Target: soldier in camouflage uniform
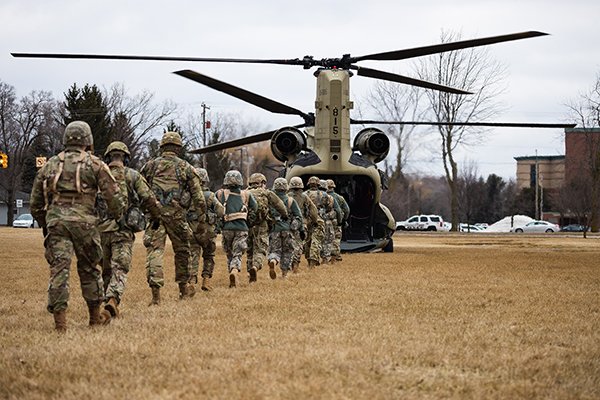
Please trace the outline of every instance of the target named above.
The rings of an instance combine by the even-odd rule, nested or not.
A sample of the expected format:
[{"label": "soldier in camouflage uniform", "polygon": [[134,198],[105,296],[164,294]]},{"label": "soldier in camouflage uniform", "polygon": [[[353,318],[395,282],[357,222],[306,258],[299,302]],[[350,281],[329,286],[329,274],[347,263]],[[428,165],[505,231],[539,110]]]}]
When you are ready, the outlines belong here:
[{"label": "soldier in camouflage uniform", "polygon": [[327,193],[335,199],[339,206],[342,212],[342,219],[340,223],[335,222],[334,227],[334,238],[332,250],[331,254],[332,258],[332,261],[342,261],[341,253],[341,249],[342,229],[346,222],[350,214],[350,210],[348,204],[343,196],[335,192],[335,182],[331,179],[327,179],[327,186],[328,188]]},{"label": "soldier in camouflage uniform", "polygon": [[189,192],[191,206],[197,214],[199,219],[205,219],[206,205],[203,194],[193,168],[188,162],[178,157],[182,149],[182,141],[180,135],[176,132],[166,132],[163,136],[160,143],[160,156],[147,162],[142,168],[141,173],[146,179],[161,205],[161,222],[157,229],[147,229],[144,236],[144,242],[147,252],[146,266],[148,283],[152,291],[152,299],[150,305],[156,305],[160,303],[160,288],[164,286],[163,263],[164,250],[167,234],[170,238],[173,247],[175,263],[175,279],[179,287],[179,299],[191,298],[195,293],[195,286],[191,283],[190,250],[190,242],[192,238],[192,232],[187,221],[186,215],[189,207],[184,194]]},{"label": "soldier in camouflage uniform", "polygon": [[128,167],[130,152],[126,145],[118,140],[108,145],[104,155],[111,172],[115,178],[125,199],[126,211],[125,215],[119,220],[112,218],[104,212],[106,202],[102,196],[98,195],[98,207],[101,211],[99,228],[101,235],[103,256],[102,263],[105,298],[105,309],[109,311],[112,317],[119,316],[119,306],[123,295],[132,259],[132,249],[135,238],[134,233],[143,230],[145,226],[145,219],[140,208],[151,214],[151,224],[158,225],[160,217],[160,210],[158,201],[145,180],[139,172]]},{"label": "soldier in camouflage uniform", "polygon": [[305,256],[309,262],[309,268],[319,265],[322,257],[324,262],[328,262],[330,258],[330,247],[325,245],[325,236],[326,222],[334,208],[334,199],[325,192],[319,189],[320,179],[315,176],[311,176],[308,181],[309,188],[305,192],[313,202],[317,208],[319,217],[323,221],[322,230],[319,225],[311,232],[310,230],[305,245]]},{"label": "soldier in camouflage uniform", "polygon": [[[324,229],[324,221],[319,217],[317,208],[308,195],[303,192],[304,186],[302,179],[299,177],[291,177],[289,184],[289,190],[288,195],[294,199],[298,205],[302,213],[303,219],[303,227],[306,235],[301,235],[299,230],[294,232],[295,239],[297,244],[293,257],[292,264],[292,272],[298,272],[302,254],[303,254],[305,245],[305,239],[307,243],[310,238],[317,236],[321,237]],[[319,254],[317,251],[316,254],[309,254],[312,259],[313,266],[318,264]],[[315,230],[319,230],[321,234],[315,234]],[[312,260],[309,258],[309,264]]]},{"label": "soldier in camouflage uniform", "polygon": [[229,288],[235,288],[238,284],[238,275],[241,270],[242,258],[247,249],[248,229],[247,221],[254,218],[257,211],[257,203],[253,196],[246,190],[242,190],[243,180],[241,173],[236,170],[231,170],[226,173],[223,183],[224,187],[216,192],[217,199],[222,203],[225,208],[225,214],[223,218],[222,237],[222,244],[227,257],[230,284]]},{"label": "soldier in camouflage uniform", "polygon": [[273,189],[277,196],[285,203],[287,210],[287,217],[281,214],[277,211],[273,209],[274,221],[274,225],[269,236],[269,251],[268,260],[270,277],[275,280],[276,276],[275,268],[279,263],[282,273],[282,277],[285,279],[292,266],[292,260],[295,250],[296,243],[294,237],[294,231],[299,231],[300,235],[304,236],[304,231],[301,212],[295,200],[287,195],[288,184],[285,178],[277,178],[274,182]]},{"label": "soldier in camouflage uniform", "polygon": [[202,168],[197,168],[196,170],[200,185],[202,189],[206,205],[206,217],[202,220],[199,219],[196,213],[192,211],[188,213],[188,220],[193,233],[193,239],[191,243],[191,254],[192,282],[197,283],[198,279],[199,260],[201,255],[203,260],[202,279],[201,289],[207,291],[213,290],[210,284],[215,264],[214,259],[216,248],[216,225],[218,220],[224,216],[224,207],[216,198],[214,193],[208,188],[209,178],[206,169]]},{"label": "soldier in camouflage uniform", "polygon": [[321,257],[324,264],[334,264],[335,259],[332,255],[335,238],[335,224],[340,223],[343,214],[337,201],[334,197],[327,194],[327,180],[319,180],[319,189],[326,195],[333,199],[333,210],[326,214],[325,223],[325,233],[322,253]]},{"label": "soldier in camouflage uniform", "polygon": [[94,146],[91,130],[88,124],[82,121],[74,121],[66,126],[63,138],[64,151],[53,157],[40,169],[36,176],[31,193],[31,213],[43,228],[45,239],[45,256],[50,266],[50,274],[47,310],[54,315],[55,329],[59,332],[65,332],[67,328],[66,318],[69,296],[69,280],[71,259],[74,252],[77,257],[77,268],[83,296],[88,306],[90,327],[110,322],[110,315],[106,311],[101,314],[100,307],[104,294],[102,277],[99,265],[102,256],[100,234],[97,228],[97,219],[94,213],[96,194],[99,190],[106,200],[108,211],[117,218],[123,213],[125,201],[107,165],[88,151]]},{"label": "soldier in camouflage uniform", "polygon": [[256,215],[256,221],[252,221],[253,223],[249,230],[248,236],[247,269],[249,276],[249,282],[255,282],[257,279],[257,271],[261,269],[266,259],[269,243],[269,219],[272,220],[270,209],[275,209],[281,215],[287,218],[287,211],[285,205],[277,195],[272,191],[266,188],[266,177],[260,173],[253,173],[249,179],[249,191],[254,197],[257,202],[258,207]]}]

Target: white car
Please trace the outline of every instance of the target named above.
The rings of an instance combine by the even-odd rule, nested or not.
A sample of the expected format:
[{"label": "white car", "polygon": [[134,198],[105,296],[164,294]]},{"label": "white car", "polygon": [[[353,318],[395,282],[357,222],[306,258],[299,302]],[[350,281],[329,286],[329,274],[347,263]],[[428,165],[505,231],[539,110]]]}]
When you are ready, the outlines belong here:
[{"label": "white car", "polygon": [[31,214],[23,214],[19,216],[13,221],[13,222],[12,226],[16,228],[33,228],[38,226],[37,222],[34,219]]},{"label": "white car", "polygon": [[485,230],[475,225],[470,225],[465,223],[461,223],[460,226],[460,232],[482,232]]},{"label": "white car", "polygon": [[521,233],[525,232],[526,233],[549,233],[556,232],[560,231],[560,227],[558,225],[545,221],[538,220],[534,220],[521,227],[512,228],[511,232]]},{"label": "white car", "polygon": [[429,231],[441,231],[445,230],[444,222],[441,216],[435,215],[415,215],[404,221],[397,222],[396,226],[396,230],[406,230]]}]

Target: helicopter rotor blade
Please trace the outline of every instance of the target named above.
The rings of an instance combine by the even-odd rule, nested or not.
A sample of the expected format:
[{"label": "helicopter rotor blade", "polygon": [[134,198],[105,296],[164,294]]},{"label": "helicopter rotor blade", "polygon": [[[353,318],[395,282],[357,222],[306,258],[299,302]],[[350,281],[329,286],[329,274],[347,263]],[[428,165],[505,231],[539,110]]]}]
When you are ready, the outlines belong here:
[{"label": "helicopter rotor blade", "polygon": [[456,94],[473,94],[470,92],[442,85],[417,79],[411,78],[404,76],[383,71],[367,68],[352,65],[351,68],[357,70],[357,75],[400,83],[446,92]]},{"label": "helicopter rotor blade", "polygon": [[383,61],[400,60],[428,55],[457,50],[504,42],[548,35],[547,33],[536,31],[527,31],[524,32],[484,38],[460,41],[454,42],[408,49],[393,51],[378,53],[356,57],[352,57],[352,62],[356,62],[366,60],[378,60]]},{"label": "helicopter rotor blade", "polygon": [[[194,154],[204,154],[228,149],[247,145],[264,141],[270,140],[274,133],[278,130],[269,131],[229,141],[206,146],[198,149],[194,149],[188,152]],[[293,126],[299,129],[308,126],[307,124],[302,124],[298,125]]]},{"label": "helicopter rotor blade", "polygon": [[416,121],[388,121],[366,120],[359,120],[351,119],[351,124],[363,124],[386,125],[416,125],[439,126],[445,126],[449,125],[464,126],[495,127],[533,128],[574,128],[577,124],[561,123],[523,123],[501,122],[438,122]]},{"label": "helicopter rotor blade", "polygon": [[191,70],[181,70],[173,72],[176,74],[202,84],[218,91],[225,93],[261,108],[274,113],[297,115],[302,117],[306,123],[310,123],[311,117],[307,114],[299,110],[278,102],[246,90],[224,82],[207,76]]}]

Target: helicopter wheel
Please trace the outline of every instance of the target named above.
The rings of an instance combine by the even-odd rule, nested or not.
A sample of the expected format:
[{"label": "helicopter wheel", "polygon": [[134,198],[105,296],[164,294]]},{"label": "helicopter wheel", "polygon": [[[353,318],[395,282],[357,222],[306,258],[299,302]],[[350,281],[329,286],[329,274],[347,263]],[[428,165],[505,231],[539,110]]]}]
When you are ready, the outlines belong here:
[{"label": "helicopter wheel", "polygon": [[394,249],[393,239],[390,238],[388,242],[383,248],[382,250],[387,253],[391,253],[395,250]]}]

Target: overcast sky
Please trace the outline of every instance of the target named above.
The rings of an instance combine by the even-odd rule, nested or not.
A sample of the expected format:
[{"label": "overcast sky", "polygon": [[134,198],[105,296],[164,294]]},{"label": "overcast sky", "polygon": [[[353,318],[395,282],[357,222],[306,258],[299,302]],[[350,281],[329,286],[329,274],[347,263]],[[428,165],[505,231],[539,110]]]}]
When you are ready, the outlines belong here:
[{"label": "overcast sky", "polygon": [[[34,90],[49,90],[58,98],[74,83],[108,87],[115,83],[122,82],[132,95],[148,89],[160,100],[169,99],[181,105],[183,110],[200,110],[201,102],[208,103],[212,111],[237,112],[270,128],[303,122],[294,116],[277,116],[175,75],[170,72],[188,68],[242,87],[304,111],[313,111],[316,82],[312,74],[297,67],[284,66],[167,62],[19,59],[12,58],[9,52],[41,52],[94,53],[244,58],[294,58],[312,54],[315,58],[339,57],[348,52],[355,56],[440,43],[440,30],[462,31],[463,40],[533,30],[548,32],[550,36],[505,43],[489,46],[490,54],[508,67],[507,92],[501,97],[508,110],[496,120],[515,122],[566,122],[564,103],[590,88],[600,70],[600,0],[548,1],[393,1],[373,0],[369,2],[333,1],[187,1],[175,0],[167,1],[1,0],[0,8],[0,80],[15,87],[20,97]],[[515,156],[564,154],[564,142],[560,130],[504,129],[491,131],[484,144],[462,151],[458,161],[472,160],[477,163],[481,174],[495,173],[513,179],[516,169]],[[410,161],[409,170],[425,174],[442,174],[441,161],[420,154]],[[409,75],[411,70],[409,61],[379,61],[360,65]],[[374,81],[368,78],[352,77],[351,96],[357,106],[365,97]],[[421,145],[435,149],[436,144],[429,142]]]}]

